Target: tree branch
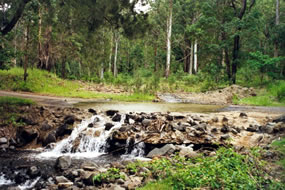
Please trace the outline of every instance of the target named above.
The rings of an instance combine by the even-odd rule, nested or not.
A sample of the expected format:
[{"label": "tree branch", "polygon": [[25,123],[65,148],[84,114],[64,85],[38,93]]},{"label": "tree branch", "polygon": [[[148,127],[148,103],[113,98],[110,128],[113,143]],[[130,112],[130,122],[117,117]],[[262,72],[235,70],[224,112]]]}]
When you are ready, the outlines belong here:
[{"label": "tree branch", "polygon": [[24,11],[24,9],[27,3],[28,3],[32,0],[21,0],[21,2],[19,6],[16,11],[16,12],[10,22],[0,31],[2,34],[4,36],[12,30],[18,21],[21,17]]},{"label": "tree branch", "polygon": [[242,7],[238,16],[239,19],[242,19],[243,15],[244,15],[247,7],[247,0],[243,0]]}]

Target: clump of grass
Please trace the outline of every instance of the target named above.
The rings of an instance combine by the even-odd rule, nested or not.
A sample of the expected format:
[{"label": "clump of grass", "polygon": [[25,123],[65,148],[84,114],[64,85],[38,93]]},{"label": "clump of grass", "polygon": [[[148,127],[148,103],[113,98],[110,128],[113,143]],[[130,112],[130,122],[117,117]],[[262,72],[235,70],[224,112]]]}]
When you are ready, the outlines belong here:
[{"label": "clump of grass", "polygon": [[283,189],[285,188],[284,184],[278,182],[273,180],[267,179],[267,175],[262,169],[264,166],[264,162],[259,161],[258,154],[254,153],[247,155],[241,155],[235,152],[231,149],[222,148],[217,151],[217,155],[213,157],[203,157],[187,160],[182,157],[177,157],[173,159],[163,159],[154,161],[146,164],[146,167],[152,172],[150,176],[156,177],[157,182],[152,182],[139,190],[147,190],[164,187],[167,183],[167,189],[273,189]]},{"label": "clump of grass", "polygon": [[[283,138],[279,140],[275,140],[272,144],[273,147],[281,154],[282,158],[279,162],[279,164],[281,164],[285,171],[285,137],[283,137]],[[285,173],[284,174],[285,176]]]},{"label": "clump of grass", "polygon": [[0,97],[0,106],[20,106],[31,105],[35,104],[32,100],[20,98],[12,97],[2,96],[4,97]]}]

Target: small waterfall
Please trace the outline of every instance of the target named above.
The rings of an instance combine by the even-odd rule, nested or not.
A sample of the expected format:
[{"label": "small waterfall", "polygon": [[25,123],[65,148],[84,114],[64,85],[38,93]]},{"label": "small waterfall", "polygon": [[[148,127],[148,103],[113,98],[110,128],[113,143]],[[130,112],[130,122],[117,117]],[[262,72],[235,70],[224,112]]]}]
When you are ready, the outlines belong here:
[{"label": "small waterfall", "polygon": [[[38,156],[41,158],[58,157],[62,155],[68,155],[78,157],[97,157],[105,153],[106,141],[113,131],[121,127],[125,119],[125,115],[122,115],[120,122],[115,122],[113,127],[109,131],[105,130],[106,119],[102,116],[97,115],[85,120],[75,128],[73,130],[71,134],[68,138],[64,139],[55,145],[55,146],[52,150],[43,153]],[[91,123],[95,124],[93,128],[88,128],[88,125]]]}]

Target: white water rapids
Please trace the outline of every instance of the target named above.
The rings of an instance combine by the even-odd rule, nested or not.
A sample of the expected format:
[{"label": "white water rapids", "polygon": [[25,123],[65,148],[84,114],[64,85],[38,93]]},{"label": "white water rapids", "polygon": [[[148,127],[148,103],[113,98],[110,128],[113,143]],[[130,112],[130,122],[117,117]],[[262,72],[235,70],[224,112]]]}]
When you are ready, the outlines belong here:
[{"label": "white water rapids", "polygon": [[[71,134],[68,138],[64,139],[56,144],[55,144],[54,148],[48,151],[42,153],[37,156],[37,158],[43,159],[56,158],[63,155],[68,155],[72,157],[79,158],[92,158],[97,157],[103,154],[106,154],[107,139],[109,138],[113,131],[121,127],[125,119],[125,115],[122,115],[120,122],[111,122],[115,125],[109,130],[105,130],[105,125],[107,122],[107,118],[97,115],[85,120],[83,120],[81,124],[74,128]],[[121,157],[127,159],[130,158],[136,158],[138,159],[143,157],[144,153],[144,143],[142,142],[135,145],[131,153],[132,154],[124,155]],[[95,124],[93,128],[88,128],[88,125],[91,123]],[[74,149],[74,144],[78,143],[79,140],[79,145]]]}]

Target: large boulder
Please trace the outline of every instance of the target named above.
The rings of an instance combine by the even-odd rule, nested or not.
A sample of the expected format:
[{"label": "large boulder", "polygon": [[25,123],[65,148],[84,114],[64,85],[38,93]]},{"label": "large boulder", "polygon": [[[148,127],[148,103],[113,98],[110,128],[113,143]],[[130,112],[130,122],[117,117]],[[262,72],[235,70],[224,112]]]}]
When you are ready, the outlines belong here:
[{"label": "large boulder", "polygon": [[109,131],[113,126],[114,128],[114,124],[110,123],[106,123],[105,126],[105,130]]},{"label": "large boulder", "polygon": [[64,124],[62,125],[56,129],[56,137],[60,137],[66,135],[70,135],[72,132],[73,128],[72,126],[67,124]]},{"label": "large boulder", "polygon": [[56,142],[56,136],[55,132],[51,132],[45,136],[42,143],[43,146],[47,146],[48,144]]},{"label": "large boulder", "polygon": [[117,113],[118,114],[116,114],[112,117],[112,121],[116,122],[120,122],[121,120],[121,115]]},{"label": "large boulder", "polygon": [[18,142],[17,146],[23,146],[31,142],[37,138],[39,136],[37,130],[32,128],[25,128],[21,127],[17,129],[16,135],[17,139],[17,144]]},{"label": "large boulder", "polygon": [[280,116],[274,119],[274,120],[272,121],[276,123],[281,122],[285,123],[285,115],[281,115],[283,116]]},{"label": "large boulder", "polygon": [[119,112],[118,110],[108,110],[107,112],[106,110],[106,115],[108,116],[112,116],[111,117],[115,115],[115,114]]},{"label": "large boulder", "polygon": [[71,115],[67,115],[69,116],[65,116],[64,120],[64,124],[71,125],[73,125],[76,120],[75,116]]},{"label": "large boulder", "polygon": [[3,137],[1,138],[0,139],[0,145],[5,144],[9,143],[8,142],[7,138]]},{"label": "large boulder", "polygon": [[163,156],[166,155],[171,154],[175,152],[176,148],[173,144],[169,144],[165,145],[161,148],[156,148],[149,152],[147,156],[146,157],[150,158]]}]

